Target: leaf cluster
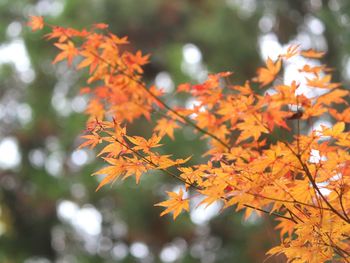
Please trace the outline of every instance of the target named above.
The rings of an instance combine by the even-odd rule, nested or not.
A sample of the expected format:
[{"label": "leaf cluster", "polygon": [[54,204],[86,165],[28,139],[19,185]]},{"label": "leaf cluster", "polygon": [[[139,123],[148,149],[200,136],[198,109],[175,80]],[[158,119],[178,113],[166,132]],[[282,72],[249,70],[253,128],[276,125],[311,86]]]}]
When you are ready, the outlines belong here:
[{"label": "leaf cluster", "polygon": [[[52,28],[46,38],[56,40],[54,44],[60,51],[53,63],[66,60],[70,66],[77,60],[76,70],[88,69],[89,75],[86,86],[81,91],[90,97],[86,112],[88,117],[85,139],[81,146],[93,148],[103,145],[98,154],[106,163],[105,167],[94,173],[104,177],[97,189],[118,179],[135,176],[137,184],[146,172],[157,170],[182,182],[188,194],[186,198],[182,189],[178,192],[168,192],[169,200],[155,204],[166,208],[161,215],[173,213],[174,220],[183,210],[189,211],[189,200],[198,193],[205,197],[200,205],[207,206],[217,201],[223,202],[225,208],[233,207],[237,210],[244,210],[247,219],[253,211],[259,214],[269,214],[278,220],[277,228],[280,232],[281,244],[269,250],[268,254],[284,254],[290,262],[303,262],[350,261],[350,133],[346,126],[350,123],[348,108],[341,113],[332,108],[335,103],[347,106],[349,92],[338,83],[332,83],[331,70],[324,65],[317,66],[312,62],[325,54],[314,50],[301,51],[299,46],[291,46],[274,61],[268,57],[265,66],[258,69],[256,76],[242,85],[229,83],[228,77],[233,73],[225,72],[209,75],[205,82],[194,85],[185,83],[178,86],[176,93],[183,93],[195,100],[197,105],[191,108],[183,106],[170,107],[162,91],[153,86],[149,87],[142,81],[143,67],[148,61],[149,56],[128,51],[126,37],[121,38],[108,31],[108,25],[97,24],[88,29],[78,30],[47,25]],[[209,157],[209,161],[190,166],[186,163],[191,158],[176,159],[160,150],[165,136],[175,140],[174,131],[185,126],[191,127],[209,144],[209,150],[202,154]],[[298,56],[302,56],[310,61],[299,69],[299,78],[289,83],[284,83],[280,79],[283,64],[290,63]],[[150,138],[128,135],[126,127],[130,123],[138,120],[142,116],[149,120],[154,129]],[[333,118],[335,124],[330,127],[321,126],[320,130],[313,127],[307,132],[301,129],[301,125],[308,126],[312,121],[326,115]],[[35,30],[44,27],[44,20],[33,16],[29,25]],[[282,130],[294,139],[288,141],[276,136],[276,130]],[[309,95],[308,90],[324,90],[323,95]],[[154,121],[153,114],[158,112],[162,117]],[[269,92],[261,93],[269,87]]]}]

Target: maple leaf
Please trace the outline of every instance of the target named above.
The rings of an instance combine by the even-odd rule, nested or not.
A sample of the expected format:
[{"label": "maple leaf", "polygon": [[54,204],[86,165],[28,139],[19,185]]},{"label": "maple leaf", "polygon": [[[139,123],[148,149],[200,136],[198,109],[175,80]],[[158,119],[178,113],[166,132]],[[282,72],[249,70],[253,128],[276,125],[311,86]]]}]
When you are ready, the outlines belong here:
[{"label": "maple leaf", "polygon": [[54,64],[65,59],[67,59],[68,63],[68,65],[71,65],[73,58],[77,56],[79,53],[78,49],[76,48],[74,43],[72,41],[68,41],[68,44],[58,43],[53,44],[58,48],[62,50],[55,58],[52,63]]},{"label": "maple leaf", "polygon": [[274,228],[276,229],[280,229],[280,237],[283,238],[284,234],[288,234],[288,236],[292,236],[292,234],[295,229],[295,223],[293,221],[287,220],[283,218],[278,218],[277,220],[281,222]]},{"label": "maple leaf", "polygon": [[96,98],[90,100],[86,109],[85,112],[91,116],[91,120],[92,119],[102,120],[105,114],[105,112],[104,105]]},{"label": "maple leaf", "polygon": [[232,86],[232,90],[233,89],[237,91],[241,94],[245,95],[249,95],[253,94],[253,92],[250,86],[250,82],[248,81],[246,81],[244,85],[245,86],[236,85]]},{"label": "maple leaf", "polygon": [[180,167],[177,169],[181,172],[180,177],[184,179],[186,181],[185,188],[186,186],[186,190],[192,185],[195,183],[201,184],[200,183],[202,182],[202,178],[201,176],[203,172],[199,169],[194,170],[193,168],[189,167]]},{"label": "maple leaf", "polygon": [[341,121],[348,123],[350,123],[350,108],[346,108],[346,109],[339,113],[337,110],[331,108],[330,107],[329,112],[336,120]]},{"label": "maple leaf", "polygon": [[123,56],[125,64],[131,69],[135,70],[140,73],[143,73],[143,68],[142,70],[141,66],[146,64],[150,61],[148,61],[150,55],[146,54],[148,55],[143,56],[141,52],[142,51],[137,51],[135,55],[131,53],[127,52]]},{"label": "maple leaf", "polygon": [[344,131],[345,127],[345,123],[343,122],[338,122],[331,128],[324,128],[322,132],[323,136],[329,136],[336,137],[338,136]]},{"label": "maple leaf", "polygon": [[297,113],[297,117],[305,120],[310,118],[320,116],[327,111],[327,108],[322,105],[324,104],[320,103],[315,103],[315,104],[310,106],[303,109],[300,109]]},{"label": "maple leaf", "polygon": [[[341,103],[348,104],[347,100],[344,99],[345,96],[349,95],[349,91],[345,90],[337,89],[318,97],[317,99],[317,103],[321,103],[324,105],[330,106],[333,103],[339,104]],[[331,110],[330,108],[329,110]]]},{"label": "maple leaf", "polygon": [[57,38],[59,43],[65,42],[68,38],[68,36],[66,32],[67,30],[65,28],[57,26],[54,26],[51,32],[45,35],[45,38],[49,40],[51,39],[55,39]]},{"label": "maple leaf", "polygon": [[32,31],[35,31],[43,29],[43,28],[45,24],[44,25],[44,20],[42,16],[31,16],[29,17],[30,19],[27,23],[28,26],[31,27]]},{"label": "maple leaf", "polygon": [[316,51],[313,49],[307,49],[309,50],[302,51],[300,52],[301,56],[305,57],[306,58],[318,58],[316,59],[322,58],[325,54],[325,52]]},{"label": "maple leaf", "polygon": [[121,155],[119,154],[125,153],[127,152],[125,147],[118,142],[112,139],[112,142],[106,145],[97,155],[98,156],[100,156],[107,153],[107,157],[117,157]]},{"label": "maple leaf", "polygon": [[159,215],[161,216],[165,215],[171,212],[173,212],[173,219],[175,220],[181,212],[182,210],[189,211],[189,199],[184,199],[183,196],[183,192],[182,188],[180,188],[179,193],[171,192],[167,192],[168,197],[169,195],[169,200],[165,201],[155,204],[155,206],[159,206],[166,207],[166,209]]},{"label": "maple leaf", "polygon": [[237,128],[242,131],[241,132],[236,142],[237,144],[251,137],[253,137],[255,141],[257,141],[263,132],[264,133],[269,133],[269,131],[262,123],[262,116],[258,117],[252,116],[246,116],[243,121],[237,125]]},{"label": "maple leaf", "polygon": [[102,158],[106,161],[107,161],[110,165],[99,170],[93,173],[92,175],[105,175],[105,176],[98,186],[96,190],[97,191],[102,187],[105,185],[115,181],[117,178],[125,172],[125,169],[124,162],[121,161],[121,159],[106,158]]},{"label": "maple leaf", "polygon": [[175,165],[177,163],[170,158],[168,158],[172,155],[161,155],[150,153],[150,155],[146,157],[145,158],[149,161],[156,165],[155,169],[157,169],[162,170],[170,167]]},{"label": "maple leaf", "polygon": [[97,144],[101,143],[102,141],[101,137],[97,133],[93,132],[93,134],[85,135],[81,136],[81,138],[86,139],[86,141],[82,143],[79,147],[79,149],[82,148],[89,146],[90,146],[90,150],[91,149],[95,148]]},{"label": "maple leaf", "polygon": [[177,92],[189,92],[191,88],[191,85],[188,83],[185,83],[178,85],[177,90]]},{"label": "maple leaf", "polygon": [[227,185],[223,184],[219,184],[215,186],[211,185],[212,186],[200,191],[205,197],[199,204],[198,206],[203,205],[205,205],[206,208],[215,202],[219,200],[221,200],[221,198],[223,195],[223,194],[227,188]]},{"label": "maple leaf", "polygon": [[166,134],[167,135],[172,139],[174,140],[174,129],[179,128],[181,127],[173,120],[169,120],[165,118],[163,118],[159,120],[158,119],[156,127],[153,129],[156,131],[158,131],[160,137],[162,137]]},{"label": "maple leaf", "polygon": [[193,156],[190,156],[184,159],[176,159],[175,161],[176,165],[180,165],[188,162],[192,157]]},{"label": "maple leaf", "polygon": [[129,37],[125,36],[120,38],[114,34],[110,33],[108,35],[112,42],[117,45],[124,45],[129,43],[128,38]]},{"label": "maple leaf", "polygon": [[269,111],[265,112],[262,114],[263,118],[263,121],[266,122],[270,131],[273,131],[275,125],[285,128],[286,130],[290,130],[290,128],[285,121],[290,115],[290,112],[276,110],[274,111]]},{"label": "maple leaf", "polygon": [[298,70],[299,72],[312,73],[317,76],[318,76],[319,73],[321,73],[321,71],[326,69],[324,65],[318,66],[311,66],[307,64],[305,64],[302,68]]},{"label": "maple leaf", "polygon": [[281,59],[279,59],[274,63],[269,57],[266,62],[266,68],[259,68],[257,72],[257,77],[253,79],[254,81],[259,82],[261,87],[265,86],[272,82],[275,79],[281,68]]},{"label": "maple leaf", "polygon": [[102,23],[96,23],[92,25],[92,28],[101,29],[106,29],[110,26],[108,24]]},{"label": "maple leaf", "polygon": [[298,54],[299,53],[298,50],[300,46],[301,45],[292,45],[290,46],[289,46],[286,53],[285,54],[281,54],[280,57],[283,58],[288,59]]},{"label": "maple leaf", "polygon": [[329,75],[326,75],[322,78],[317,77],[312,79],[306,78],[307,82],[307,85],[311,87],[322,88],[327,89],[331,89],[338,88],[340,85],[340,83],[330,83],[332,77],[329,73]]},{"label": "maple leaf", "polygon": [[132,142],[135,146],[132,148],[135,150],[142,150],[146,152],[149,152],[151,148],[154,148],[162,146],[163,145],[158,143],[161,139],[161,137],[156,135],[154,135],[148,140],[140,136],[126,136],[130,142]]},{"label": "maple leaf", "polygon": [[77,69],[81,69],[85,67],[90,66],[89,73],[90,75],[97,67],[100,59],[93,53],[93,51],[84,50],[80,52],[80,55],[84,57],[84,59],[77,65]]},{"label": "maple leaf", "polygon": [[52,31],[44,36],[47,39],[58,39],[57,41],[60,43],[66,42],[68,39],[72,39],[74,37],[79,37],[83,38],[89,36],[90,34],[90,32],[89,32],[84,29],[80,31],[72,28],[66,28],[58,26],[52,26]]},{"label": "maple leaf", "polygon": [[136,157],[131,157],[133,158],[125,158],[126,162],[125,167],[125,174],[123,178],[123,180],[133,175],[135,175],[136,184],[138,184],[140,181],[141,175],[145,173],[148,170],[149,166]]}]

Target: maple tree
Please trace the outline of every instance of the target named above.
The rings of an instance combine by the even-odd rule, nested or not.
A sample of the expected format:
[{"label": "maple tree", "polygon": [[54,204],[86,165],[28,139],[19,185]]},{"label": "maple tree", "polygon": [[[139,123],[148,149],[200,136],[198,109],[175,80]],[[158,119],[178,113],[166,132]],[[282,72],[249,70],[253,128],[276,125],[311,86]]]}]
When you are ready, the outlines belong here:
[{"label": "maple tree", "polygon": [[[312,61],[323,57],[325,53],[312,50],[302,50],[296,44],[290,47],[274,61],[268,57],[265,66],[257,69],[257,75],[242,85],[229,83],[228,77],[233,73],[225,72],[210,74],[204,83],[193,85],[186,83],[178,86],[176,92],[185,94],[198,102],[192,109],[181,105],[171,107],[166,103],[163,91],[154,86],[148,87],[143,80],[143,67],[150,57],[139,52],[133,53],[127,49],[127,37],[120,38],[109,31],[107,24],[93,24],[90,29],[79,30],[46,24],[41,17],[31,17],[29,24],[33,31],[49,26],[50,32],[44,37],[54,40],[59,52],[53,63],[65,60],[77,70],[88,69],[89,78],[80,93],[88,95],[86,135],[81,136],[85,140],[79,147],[101,148],[97,154],[107,165],[93,174],[104,176],[97,189],[118,179],[134,176],[138,184],[142,175],[149,171],[158,170],[179,180],[185,187],[176,192],[167,192],[169,199],[155,205],[165,207],[161,215],[172,213],[174,219],[184,210],[189,212],[189,200],[198,193],[205,197],[200,204],[206,206],[220,200],[225,208],[234,207],[238,210],[243,210],[247,219],[254,210],[257,214],[270,214],[279,222],[276,228],[280,231],[281,244],[269,250],[267,254],[284,254],[290,262],[350,262],[350,133],[346,126],[350,123],[348,108],[341,112],[332,107],[336,104],[347,106],[349,91],[332,82],[331,69],[324,65],[316,66]],[[207,142],[209,150],[202,154],[208,158],[207,162],[190,166],[186,163],[191,157],[176,159],[162,151],[162,140],[166,136],[176,141],[174,131],[185,126],[189,126],[202,135],[201,139]],[[280,77],[283,65],[296,56],[302,56],[311,62],[299,69],[298,79],[285,84]],[[127,124],[144,116],[153,126],[153,134],[148,138],[128,135]],[[312,128],[311,121],[326,115],[334,120],[333,127],[323,126],[319,129]],[[309,96],[307,89],[325,90],[321,95]],[[277,131],[282,131],[291,139],[280,138]]]}]

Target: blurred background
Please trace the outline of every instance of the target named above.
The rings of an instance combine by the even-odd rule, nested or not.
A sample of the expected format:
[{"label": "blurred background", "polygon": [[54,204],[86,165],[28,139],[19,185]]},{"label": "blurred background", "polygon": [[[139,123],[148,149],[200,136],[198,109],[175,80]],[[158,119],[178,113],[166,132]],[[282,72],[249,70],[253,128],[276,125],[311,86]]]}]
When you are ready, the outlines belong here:
[{"label": "blurred background", "polygon": [[[85,98],[78,95],[79,88],[83,83],[83,76],[66,68],[66,64],[50,65],[56,51],[54,47],[42,39],[43,32],[33,33],[25,25],[29,15],[42,15],[50,23],[70,27],[82,28],[98,22],[109,23],[111,31],[120,36],[129,35],[132,50],[140,49],[145,53],[152,53],[151,62],[145,69],[147,83],[164,88],[170,95],[175,85],[188,81],[196,83],[205,79],[208,72],[235,71],[233,82],[240,83],[254,76],[256,69],[269,56],[273,58],[291,43],[300,43],[304,49],[314,48],[328,52],[323,62],[335,68],[335,78],[346,86],[350,78],[350,1],[346,0],[179,0],[175,1],[149,0],[0,0],[0,262],[44,263],[49,262],[189,262],[263,262],[265,251],[279,242],[279,236],[274,230],[275,222],[267,217],[259,218],[252,215],[246,222],[232,209],[220,212],[220,204],[215,204],[205,209],[199,208],[181,216],[174,223],[170,216],[159,217],[161,209],[152,205],[165,199],[164,191],[177,187],[177,182],[160,174],[144,176],[140,185],[136,186],[133,178],[95,192],[98,181],[89,175],[104,165],[102,161],[95,158],[94,153],[85,149],[77,150],[86,118],[83,113],[86,103]],[[177,143],[169,141],[168,152],[182,157],[194,155],[192,162],[197,163],[205,147],[189,129],[185,128],[176,133]],[[147,129],[147,123],[141,120],[130,129],[141,133]],[[283,69],[286,81],[292,77],[297,67],[290,66]],[[272,257],[264,262],[283,262],[284,258]]]}]

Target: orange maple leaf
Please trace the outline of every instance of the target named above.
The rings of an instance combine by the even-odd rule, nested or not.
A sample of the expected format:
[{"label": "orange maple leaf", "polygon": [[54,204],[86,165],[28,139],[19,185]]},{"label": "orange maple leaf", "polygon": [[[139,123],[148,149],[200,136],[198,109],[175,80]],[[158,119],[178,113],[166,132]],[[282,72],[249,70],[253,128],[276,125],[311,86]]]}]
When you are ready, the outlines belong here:
[{"label": "orange maple leaf", "polygon": [[80,52],[80,55],[84,57],[84,59],[78,64],[77,69],[81,69],[85,67],[90,66],[89,73],[90,74],[95,70],[98,65],[100,59],[92,52],[85,50],[84,50]]},{"label": "orange maple leaf", "polygon": [[305,64],[302,68],[298,70],[299,72],[312,73],[317,76],[318,76],[318,75],[321,71],[326,69],[324,65],[319,66],[315,66],[313,67],[307,64]]},{"label": "orange maple leaf", "polygon": [[273,111],[269,111],[265,112],[262,114],[263,120],[267,125],[270,131],[273,131],[275,126],[283,127],[284,128],[288,130],[290,130],[290,128],[285,121],[290,115],[290,112],[283,111],[275,109],[277,110]]},{"label": "orange maple leaf", "polygon": [[66,28],[58,26],[52,26],[52,31],[44,36],[47,39],[58,39],[56,40],[60,43],[67,41],[70,38],[76,37],[80,37],[83,38],[91,35],[91,33],[84,29],[81,30],[81,31],[73,29],[74,28]]},{"label": "orange maple leaf", "polygon": [[159,147],[163,144],[159,144],[159,142],[161,139],[161,137],[159,136],[154,135],[148,140],[147,140],[140,136],[126,136],[130,142],[131,141],[135,146],[132,148],[135,150],[142,150],[146,152],[149,152],[151,148],[154,148]]},{"label": "orange maple leaf", "polygon": [[96,190],[97,191],[102,187],[107,184],[113,182],[121,175],[125,172],[125,169],[123,161],[119,159],[107,158],[102,158],[105,160],[110,164],[109,166],[102,168],[91,175],[105,175],[105,176],[98,186]]},{"label": "orange maple leaf", "polygon": [[133,54],[128,52],[124,53],[124,61],[126,65],[127,66],[131,69],[133,69],[137,71],[139,73],[143,73],[143,69],[141,67],[149,62],[148,60],[150,55],[148,54],[143,56],[141,52],[142,51],[137,51],[136,54]]},{"label": "orange maple leaf", "polygon": [[108,24],[102,23],[96,23],[92,25],[92,28],[101,29],[106,29],[110,26]]},{"label": "orange maple leaf", "polygon": [[322,78],[317,77],[312,79],[306,78],[307,82],[307,85],[311,87],[321,88],[328,89],[338,88],[340,85],[340,83],[330,83],[332,76],[330,75],[326,75]]},{"label": "orange maple leaf", "polygon": [[331,128],[329,128],[323,127],[322,135],[325,136],[329,136],[336,137],[342,133],[344,131],[345,127],[345,123],[343,122],[338,122]]},{"label": "orange maple leaf", "polygon": [[118,45],[122,45],[127,44],[129,43],[128,38],[129,37],[125,36],[121,38],[120,38],[117,36],[111,33],[108,34],[110,39],[114,44]]},{"label": "orange maple leaf", "polygon": [[177,92],[189,92],[191,88],[191,85],[188,83],[183,83],[179,85],[178,85],[176,93]]},{"label": "orange maple leaf", "polygon": [[77,49],[72,41],[68,41],[68,43],[66,44],[55,43],[54,45],[58,48],[62,50],[55,58],[53,62],[52,63],[54,64],[65,59],[67,59],[68,63],[68,65],[71,65],[73,58],[77,56],[79,53],[78,49]]},{"label": "orange maple leaf", "polygon": [[43,29],[44,25],[44,20],[42,16],[31,16],[29,17],[30,19],[27,24],[30,28],[31,26],[32,31],[35,31]]},{"label": "orange maple leaf", "polygon": [[[344,98],[349,95],[349,91],[347,90],[339,89],[335,89],[317,98],[317,103],[321,103],[324,105],[330,106],[332,103],[336,104],[345,103],[343,104],[348,104],[347,100]],[[329,110],[331,110],[330,108]]]},{"label": "orange maple leaf", "polygon": [[160,137],[162,137],[166,134],[167,135],[172,139],[174,139],[174,129],[176,128],[180,128],[180,126],[173,120],[169,120],[165,118],[163,118],[159,120],[158,119],[157,124],[154,130],[157,131],[158,131]]},{"label": "orange maple leaf", "polygon": [[298,47],[299,49],[300,45],[293,45],[289,46],[286,53],[285,54],[281,54],[280,57],[283,58],[288,59],[298,54],[299,53],[298,51]]},{"label": "orange maple leaf", "polygon": [[58,39],[59,44],[60,43],[64,42],[68,39],[68,35],[66,33],[67,29],[58,26],[54,26],[52,29],[52,32],[49,33],[44,36],[45,38],[49,40],[52,39]]},{"label": "orange maple leaf", "polygon": [[266,62],[266,66],[268,67],[264,68],[262,67],[258,69],[257,74],[258,74],[256,78],[254,78],[254,81],[259,82],[261,87],[265,86],[270,83],[275,79],[281,68],[281,59],[279,59],[274,63],[269,57]]},{"label": "orange maple leaf", "polygon": [[92,149],[95,148],[97,144],[101,143],[102,141],[101,137],[96,133],[92,133],[94,134],[90,134],[81,136],[81,138],[86,139],[79,147],[79,149],[82,148],[89,146],[91,150]]},{"label": "orange maple leaf", "polygon": [[301,56],[305,57],[306,58],[314,58],[318,59],[323,57],[325,53],[325,52],[316,51],[313,49],[307,49],[309,50],[302,51],[300,52]]},{"label": "orange maple leaf", "polygon": [[91,116],[90,118],[96,119],[98,120],[102,120],[105,114],[105,111],[103,103],[102,103],[96,98],[90,100],[86,109],[85,112]]},{"label": "orange maple leaf", "polygon": [[346,108],[344,111],[340,112],[337,111],[337,110],[330,108],[329,111],[330,115],[334,118],[339,121],[344,121],[342,122],[350,123],[350,108]]},{"label": "orange maple leaf", "polygon": [[189,199],[184,199],[183,196],[183,191],[180,187],[180,189],[179,193],[171,192],[167,192],[168,196],[170,197],[169,200],[165,201],[155,204],[155,206],[159,206],[166,207],[166,209],[159,215],[162,216],[171,212],[173,212],[173,219],[175,220],[181,212],[182,210],[189,211]]},{"label": "orange maple leaf", "polygon": [[135,175],[136,183],[137,185],[140,181],[141,175],[145,173],[148,169],[148,164],[143,162],[139,159],[136,157],[132,157],[134,158],[127,158],[125,159],[127,163],[125,165],[125,174],[123,178],[123,180],[133,175]]}]

